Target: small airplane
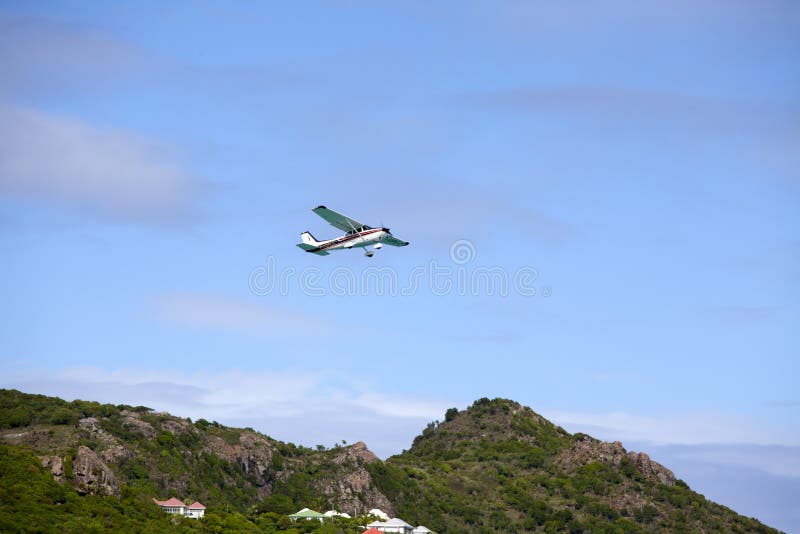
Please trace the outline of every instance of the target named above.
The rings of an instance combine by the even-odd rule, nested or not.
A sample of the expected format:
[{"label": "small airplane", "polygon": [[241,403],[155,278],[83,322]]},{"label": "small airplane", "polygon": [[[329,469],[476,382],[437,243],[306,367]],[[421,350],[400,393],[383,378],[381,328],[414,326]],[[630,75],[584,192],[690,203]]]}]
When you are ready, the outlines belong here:
[{"label": "small airplane", "polygon": [[[351,249],[355,247],[365,248],[372,245],[375,250],[382,248],[383,244],[399,247],[409,245],[409,242],[403,241],[393,236],[388,228],[372,228],[322,205],[311,210],[336,228],[346,232],[346,234],[338,238],[319,242],[310,232],[306,231],[301,234],[302,243],[297,244],[301,249],[321,256],[328,255],[330,250],[343,249]],[[371,258],[374,254],[374,250],[367,250],[364,255]]]}]

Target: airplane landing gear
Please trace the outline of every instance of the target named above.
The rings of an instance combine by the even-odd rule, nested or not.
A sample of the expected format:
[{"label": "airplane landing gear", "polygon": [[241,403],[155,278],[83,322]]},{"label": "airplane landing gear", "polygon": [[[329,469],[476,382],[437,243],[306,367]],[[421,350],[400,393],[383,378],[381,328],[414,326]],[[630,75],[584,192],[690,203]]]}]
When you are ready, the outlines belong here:
[{"label": "airplane landing gear", "polygon": [[367,257],[372,257],[374,254],[374,252],[372,251],[366,251],[364,255]]}]

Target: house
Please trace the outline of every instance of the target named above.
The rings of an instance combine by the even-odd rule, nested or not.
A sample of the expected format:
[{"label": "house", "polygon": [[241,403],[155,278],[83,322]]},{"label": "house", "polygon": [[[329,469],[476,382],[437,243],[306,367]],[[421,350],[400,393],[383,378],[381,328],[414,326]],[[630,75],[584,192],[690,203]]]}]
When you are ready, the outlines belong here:
[{"label": "house", "polygon": [[437,534],[426,527],[422,525],[420,525],[413,529],[412,534]]},{"label": "house", "polygon": [[195,502],[187,507],[186,516],[187,517],[198,519],[204,517],[206,507],[196,500]]},{"label": "house", "polygon": [[374,528],[370,528],[362,533],[363,534],[381,534],[383,533],[379,530],[373,527]]},{"label": "house", "polygon": [[314,519],[318,520],[321,522],[327,517],[320,513],[315,511],[308,508],[304,508],[294,514],[289,515],[290,520],[295,521],[299,519],[309,520]]},{"label": "house", "polygon": [[393,533],[402,534],[412,534],[414,527],[399,518],[393,518],[386,521],[377,521],[367,525],[368,528],[374,528],[385,534]]},{"label": "house", "polygon": [[200,503],[196,501],[191,505],[187,505],[175,497],[173,497],[165,501],[160,501],[154,498],[153,501],[167,513],[189,517],[198,519],[204,517],[204,514],[206,507]]}]

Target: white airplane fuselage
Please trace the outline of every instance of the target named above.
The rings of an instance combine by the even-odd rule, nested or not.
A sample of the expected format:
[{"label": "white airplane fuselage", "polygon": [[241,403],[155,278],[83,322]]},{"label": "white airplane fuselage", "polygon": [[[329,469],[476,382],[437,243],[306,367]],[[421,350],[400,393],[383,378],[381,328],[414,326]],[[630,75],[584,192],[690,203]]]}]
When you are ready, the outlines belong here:
[{"label": "white airplane fuselage", "polygon": [[345,234],[335,239],[319,241],[308,231],[301,233],[302,242],[296,245],[307,252],[322,256],[328,255],[333,250],[360,248],[366,248],[372,245],[375,250],[365,250],[365,256],[370,257],[379,249],[386,245],[394,247],[403,247],[409,245],[409,242],[399,239],[391,234],[390,229],[383,227],[373,228],[328,208],[323,204],[311,210],[316,214],[341,231],[347,232]]},{"label": "white airplane fuselage", "polygon": [[367,247],[375,244],[377,249],[382,247],[380,241],[391,234],[385,228],[372,228],[358,232],[346,234],[338,238],[324,241],[316,241],[308,232],[302,233],[303,241],[313,245],[317,248],[308,252],[317,252],[341,249],[348,249],[358,247]]}]

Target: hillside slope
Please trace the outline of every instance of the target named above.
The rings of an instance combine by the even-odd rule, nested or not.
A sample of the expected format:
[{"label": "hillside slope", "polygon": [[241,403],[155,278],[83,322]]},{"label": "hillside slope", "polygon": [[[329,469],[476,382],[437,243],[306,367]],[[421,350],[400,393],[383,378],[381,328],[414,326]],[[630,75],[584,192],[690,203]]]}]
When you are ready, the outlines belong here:
[{"label": "hillside slope", "polygon": [[373,484],[365,465],[379,460],[362,443],[325,450],[315,450],[278,441],[249,429],[235,429],[201,419],[195,422],[165,413],[157,413],[146,407],[116,406],[85,401],[66,402],[60,399],[0,389],[0,443],[27,448],[40,457],[44,467],[50,470],[55,478],[70,485],[80,494],[119,496],[123,487],[162,497],[174,495],[244,511],[252,507],[269,508],[274,493],[289,497],[281,500],[280,511],[311,507],[344,510],[355,516],[375,507],[394,513],[393,505]]},{"label": "hillside slope", "polygon": [[464,411],[448,410],[445,422],[431,424],[415,439],[411,449],[389,459],[384,463],[369,466],[377,485],[394,502],[401,517],[412,523],[421,522],[438,532],[531,532],[535,531],[602,532],[776,532],[753,519],[748,519],[693,492],[668,469],[641,453],[627,452],[619,442],[605,443],[583,434],[571,435],[526,407],[509,400],[483,398]]},{"label": "hillside slope", "polygon": [[[294,532],[285,516],[305,506],[319,510],[336,509],[357,516],[375,507],[415,524],[423,524],[441,533],[482,532],[777,532],[705,499],[645,455],[628,452],[618,443],[604,443],[582,434],[572,435],[514,401],[481,399],[464,411],[448,410],[444,422],[429,424],[409,450],[382,462],[361,443],[317,450],[278,441],[249,429],[235,429],[201,419],[195,422],[145,408],[66,400],[0,389],[0,461],[4,470],[0,490],[0,531],[24,523],[46,532],[81,530],[81,524],[95,524],[98,530],[127,529],[133,521],[139,531],[221,531]],[[208,504],[208,516],[202,521],[170,521],[150,500],[174,495]],[[304,525],[302,531],[360,532],[357,520],[330,525]]]}]

